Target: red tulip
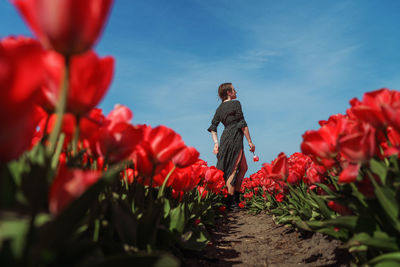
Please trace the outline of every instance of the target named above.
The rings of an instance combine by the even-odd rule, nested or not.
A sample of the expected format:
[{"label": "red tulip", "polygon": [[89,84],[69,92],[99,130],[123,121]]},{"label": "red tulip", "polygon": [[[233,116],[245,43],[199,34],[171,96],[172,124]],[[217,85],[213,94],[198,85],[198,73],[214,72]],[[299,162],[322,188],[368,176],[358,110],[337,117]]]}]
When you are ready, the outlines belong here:
[{"label": "red tulip", "polygon": [[[86,53],[72,57],[70,68],[69,84],[67,100],[67,111],[77,115],[82,116],[90,112],[100,101],[108,90],[112,79],[114,68],[114,59],[111,57],[99,58],[92,50]],[[62,81],[64,73],[64,58],[59,54],[53,51],[48,51],[44,59],[44,64],[46,76],[46,82],[42,88],[42,92],[43,96],[42,105],[49,112],[53,112],[57,104]]]},{"label": "red tulip", "polygon": [[382,111],[385,118],[391,126],[400,132],[400,92],[396,91],[391,91],[391,99],[390,103],[385,103],[381,104]]},{"label": "red tulip", "polygon": [[[128,121],[132,118],[132,113],[129,109],[118,104],[111,113],[107,117],[103,125],[94,136],[91,137],[92,141],[96,143],[97,153],[106,159],[111,163],[115,163],[125,159],[131,155],[135,148],[143,139],[143,131],[141,127],[132,126]],[[120,109],[129,110],[131,116],[127,117],[115,116]]]},{"label": "red tulip", "polygon": [[111,0],[61,0],[57,1],[51,0],[13,0],[14,4],[21,13],[27,23],[38,38],[45,47],[53,49],[63,54],[68,55],[80,53],[84,52],[92,47],[97,40],[103,28],[113,1]]},{"label": "red tulip", "polygon": [[271,174],[273,176],[280,179],[285,180],[288,175],[288,167],[287,158],[285,154],[286,153],[281,152],[276,159],[273,160],[271,164],[272,165]]},{"label": "red tulip", "polygon": [[189,166],[197,162],[198,158],[200,154],[194,147],[186,147],[179,152],[172,158],[172,162],[178,167],[180,168],[184,168]]},{"label": "red tulip", "polygon": [[125,159],[130,156],[135,148],[135,146],[141,142],[143,135],[141,129],[124,122],[121,122],[116,124],[111,127],[103,127],[100,129],[97,144],[97,153],[107,159],[111,163],[115,163]]},{"label": "red tulip", "polygon": [[60,213],[63,209],[75,199],[81,195],[92,185],[97,182],[101,175],[101,172],[97,171],[86,171],[78,169],[68,169],[64,166],[61,166],[56,177],[53,182],[50,189],[49,196],[49,209],[51,213],[56,214]]},{"label": "red tulip", "polygon": [[[142,176],[151,177],[149,176],[158,174],[172,158],[176,156],[181,150],[185,148],[185,145],[180,136],[180,135],[171,129],[164,126],[159,126],[155,128],[145,125],[137,126],[143,130],[143,140],[136,148],[131,157],[137,169]],[[185,157],[190,161],[190,153],[188,154],[183,154],[181,160],[186,160]]]},{"label": "red tulip", "polygon": [[287,182],[291,184],[298,184],[302,179],[305,175],[306,171],[309,167],[312,161],[311,158],[301,153],[297,152],[296,152],[289,157],[287,161],[288,163],[289,174],[288,175]]},{"label": "red tulip", "polygon": [[303,136],[303,141],[301,145],[301,149],[304,154],[311,156],[317,159],[320,163],[324,163],[327,165],[332,165],[332,159],[336,158],[337,152],[337,140],[339,136],[346,128],[348,123],[348,119],[344,115],[337,114],[330,117],[327,122],[320,122],[322,125],[319,130],[313,130],[307,131]]},{"label": "red tulip", "polygon": [[349,134],[344,136],[339,139],[339,143],[340,151],[344,158],[352,162],[365,162],[369,160],[374,155],[376,150],[375,133],[375,129],[368,124],[363,124],[359,131],[354,133]]},{"label": "red tulip", "polygon": [[36,106],[37,98],[40,86],[43,80],[41,61],[43,55],[43,51],[39,43],[35,40],[23,37],[9,37],[1,40],[0,45],[0,123],[1,127],[0,134],[0,161],[8,161],[16,158],[31,147],[32,139],[36,133],[36,127],[43,115],[43,113]]},{"label": "red tulip", "polygon": [[152,129],[144,139],[149,143],[153,153],[155,160],[160,163],[164,163],[170,160],[179,152],[185,147],[185,145],[181,138],[181,136],[171,129],[164,126],[159,126]]},{"label": "red tulip", "polygon": [[283,201],[285,196],[284,195],[283,193],[279,192],[279,193],[275,195],[275,198],[277,202],[282,202]]},{"label": "red tulip", "polygon": [[107,120],[108,120],[110,124],[116,124],[120,122],[123,122],[130,123],[131,119],[133,118],[133,114],[131,110],[127,107],[123,105],[119,104],[117,104],[113,107],[115,108],[107,115]]},{"label": "red tulip", "polygon": [[352,100],[351,102],[352,106],[348,112],[354,116],[358,119],[362,121],[370,124],[374,127],[378,129],[382,129],[387,125],[387,121],[382,111],[382,105],[389,104],[391,100],[391,94],[389,90],[385,88],[378,90],[366,93],[365,93],[361,102]]},{"label": "red tulip", "polygon": [[199,194],[201,197],[201,199],[204,199],[207,195],[208,191],[204,189],[206,188],[202,186],[197,186],[197,191],[198,189]]},{"label": "red tulip", "polygon": [[351,215],[352,213],[352,212],[349,208],[338,203],[334,201],[329,201],[327,204],[329,208],[330,208],[334,211],[341,215]]},{"label": "red tulip", "polygon": [[120,173],[120,179],[125,181],[129,184],[132,184],[134,180],[135,172],[133,169],[129,168],[126,169]]},{"label": "red tulip", "polygon": [[306,170],[306,176],[302,178],[304,182],[309,185],[317,183],[321,183],[323,178],[323,175],[325,172],[326,171],[324,167],[312,162],[310,167]]},{"label": "red tulip", "polygon": [[350,183],[355,182],[359,173],[359,170],[361,166],[361,164],[357,163],[356,164],[345,162],[341,164],[343,164],[345,165],[343,168],[342,172],[340,174],[339,178],[339,182],[344,183]]},{"label": "red tulip", "polygon": [[106,119],[102,112],[102,110],[98,108],[94,108],[86,115],[81,118],[79,123],[80,133],[80,139],[82,140],[87,139],[89,140],[95,132],[99,130],[99,128],[100,128],[105,125],[106,121]]},{"label": "red tulip", "polygon": [[205,181],[207,188],[211,190],[213,192],[218,194],[225,184],[225,181],[223,177],[223,171],[222,171],[218,169],[214,166],[212,166],[208,168],[205,174]]},{"label": "red tulip", "polygon": [[182,168],[176,168],[176,169],[173,175],[173,179],[171,185],[173,189],[186,192],[190,191],[196,187],[200,182],[201,179],[200,174],[201,170],[200,169],[193,166],[188,166],[190,167]]}]

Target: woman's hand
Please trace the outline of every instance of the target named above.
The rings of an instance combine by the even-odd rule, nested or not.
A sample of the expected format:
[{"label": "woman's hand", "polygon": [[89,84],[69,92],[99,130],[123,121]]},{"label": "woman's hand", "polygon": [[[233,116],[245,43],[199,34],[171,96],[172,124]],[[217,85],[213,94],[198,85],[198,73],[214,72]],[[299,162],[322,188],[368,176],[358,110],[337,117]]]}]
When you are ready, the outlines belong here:
[{"label": "woman's hand", "polygon": [[250,152],[254,152],[255,150],[255,145],[251,142],[249,142]]},{"label": "woman's hand", "polygon": [[213,152],[216,156],[218,153],[219,147],[218,143],[215,143],[213,151]]}]

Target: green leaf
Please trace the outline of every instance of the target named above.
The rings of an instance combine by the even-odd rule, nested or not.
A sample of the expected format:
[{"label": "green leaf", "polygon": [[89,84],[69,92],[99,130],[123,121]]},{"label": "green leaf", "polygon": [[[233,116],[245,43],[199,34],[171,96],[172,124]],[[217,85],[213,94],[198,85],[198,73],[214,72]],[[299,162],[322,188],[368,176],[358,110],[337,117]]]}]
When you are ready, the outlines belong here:
[{"label": "green leaf", "polygon": [[366,233],[364,231],[363,233],[359,233],[354,235],[354,237],[349,240],[348,243],[349,246],[362,244],[375,249],[387,251],[398,251],[399,249],[398,244],[397,246],[396,238],[387,236],[386,237],[382,236],[378,237],[372,237]]},{"label": "green leaf", "polygon": [[386,182],[386,178],[388,170],[384,162],[376,160],[374,158],[370,160],[370,168],[372,171],[372,172],[376,174],[380,177],[382,184],[385,184]]},{"label": "green leaf", "polygon": [[184,206],[181,202],[176,208],[172,209],[171,208],[170,217],[170,222],[169,229],[172,231],[176,230],[179,234],[183,233],[184,228],[185,224],[185,217]]},{"label": "green leaf", "polygon": [[111,169],[102,175],[98,182],[97,182],[89,188],[78,198],[71,203],[51,222],[44,226],[41,232],[42,237],[40,243],[38,245],[40,249],[50,249],[59,244],[64,240],[69,238],[79,226],[81,221],[85,218],[86,213],[89,208],[97,199],[99,194],[109,182],[115,179],[123,166],[123,163]]},{"label": "green leaf", "polygon": [[381,262],[388,261],[395,262],[398,264],[400,264],[400,252],[393,252],[391,253],[387,253],[374,258],[368,262],[368,264],[373,265],[377,264]]},{"label": "green leaf", "polygon": [[325,203],[326,202],[322,199],[312,191],[310,191],[310,193],[314,200],[318,205],[322,215],[323,215],[325,219],[329,219],[331,218],[333,214],[332,210],[329,209]]},{"label": "green leaf", "polygon": [[169,199],[165,199],[164,202],[164,208],[163,210],[164,214],[164,218],[167,218],[168,217],[170,213],[171,207]]},{"label": "green leaf", "polygon": [[3,249],[3,246],[6,241],[11,241],[11,248],[15,257],[17,258],[21,258],[25,244],[25,240],[29,229],[29,225],[30,219],[27,217],[23,217],[15,213],[2,213],[0,216],[0,249]]},{"label": "green leaf", "polygon": [[309,227],[314,230],[327,227],[328,226],[332,226],[340,228],[344,228],[348,229],[353,230],[356,228],[359,217],[355,216],[337,216],[339,217],[333,219],[322,221],[312,221],[306,222]]},{"label": "green leaf", "polygon": [[356,252],[364,252],[368,250],[368,247],[365,245],[361,245],[357,246],[354,246],[349,248],[349,252],[351,253]]},{"label": "green leaf", "polygon": [[307,231],[312,231],[312,230],[308,225],[308,224],[300,219],[294,219],[293,218],[292,223],[295,225],[299,228]]},{"label": "green leaf", "polygon": [[328,228],[324,228],[316,230],[317,232],[328,235],[336,239],[343,240],[341,241],[349,239],[348,238],[348,234],[347,231],[342,230],[344,229],[338,230],[333,227],[326,227]]},{"label": "green leaf", "polygon": [[399,207],[396,200],[395,195],[395,194],[392,190],[387,187],[383,187],[377,186],[375,188],[375,193],[381,206],[390,220],[394,228],[400,233],[400,222],[398,218],[399,216]]},{"label": "green leaf", "polygon": [[324,184],[316,183],[317,186],[322,188],[324,191],[330,195],[335,196],[336,196],[337,198],[338,194],[331,190],[328,186]]}]

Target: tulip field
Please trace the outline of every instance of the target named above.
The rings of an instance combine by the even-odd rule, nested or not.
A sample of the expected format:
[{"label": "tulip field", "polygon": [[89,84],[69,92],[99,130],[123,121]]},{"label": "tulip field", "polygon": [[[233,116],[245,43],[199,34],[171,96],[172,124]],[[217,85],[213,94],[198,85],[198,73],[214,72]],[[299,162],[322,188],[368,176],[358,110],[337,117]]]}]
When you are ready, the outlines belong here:
[{"label": "tulip field", "polygon": [[295,153],[289,157],[282,153],[270,163],[264,163],[261,169],[245,180],[242,189],[246,207],[253,212],[267,211],[273,214],[277,223],[290,224],[299,229],[322,233],[342,241],[344,245],[353,256],[355,264],[371,266],[398,266],[400,262],[400,219],[399,215],[400,195],[400,171],[399,167],[400,131],[400,91],[382,89],[365,93],[362,100],[354,99],[350,100],[351,105],[345,114],[332,115],[325,121],[319,121],[319,130],[311,130],[304,133],[301,145],[302,153]]},{"label": "tulip field", "polygon": [[[186,145],[179,134],[167,126],[154,126],[132,123],[133,113],[128,107],[116,104],[111,112],[105,115],[98,105],[110,86],[114,73],[114,57],[100,57],[93,49],[108,18],[112,0],[65,1],[57,5],[47,0],[13,0],[13,4],[36,37],[8,36],[0,40],[0,157],[0,266],[110,266],[114,265],[167,266],[178,266],[185,251],[202,251],[210,242],[210,232],[217,219],[228,214],[223,203],[227,193],[222,171],[202,160],[197,149]],[[240,207],[251,213],[266,212],[273,215],[275,222],[310,232],[319,232],[340,240],[353,256],[355,265],[378,266],[395,266],[400,264],[400,171],[399,167],[400,137],[400,91],[381,89],[365,93],[362,100],[352,99],[348,110],[343,114],[332,115],[328,120],[319,122],[320,129],[305,131],[300,151],[288,157],[282,152],[270,163],[264,163],[259,171],[244,179],[242,186]],[[68,10],[69,16],[56,16]],[[254,155],[253,161],[260,160]]]}]

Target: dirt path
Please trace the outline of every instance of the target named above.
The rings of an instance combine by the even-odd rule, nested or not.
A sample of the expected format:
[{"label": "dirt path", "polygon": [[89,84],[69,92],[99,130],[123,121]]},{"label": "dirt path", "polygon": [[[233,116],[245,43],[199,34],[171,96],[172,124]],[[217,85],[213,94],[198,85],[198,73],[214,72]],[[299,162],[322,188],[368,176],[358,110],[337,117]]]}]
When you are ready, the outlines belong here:
[{"label": "dirt path", "polygon": [[291,228],[283,225],[276,225],[273,221],[271,216],[264,214],[252,215],[242,210],[237,212],[228,213],[226,217],[218,221],[216,228],[212,234],[212,245],[206,248],[206,250],[200,253],[187,254],[183,262],[183,266],[349,266],[349,256],[345,250],[337,248],[341,243],[336,240],[331,240],[327,237],[321,234],[301,233],[295,231]]}]

